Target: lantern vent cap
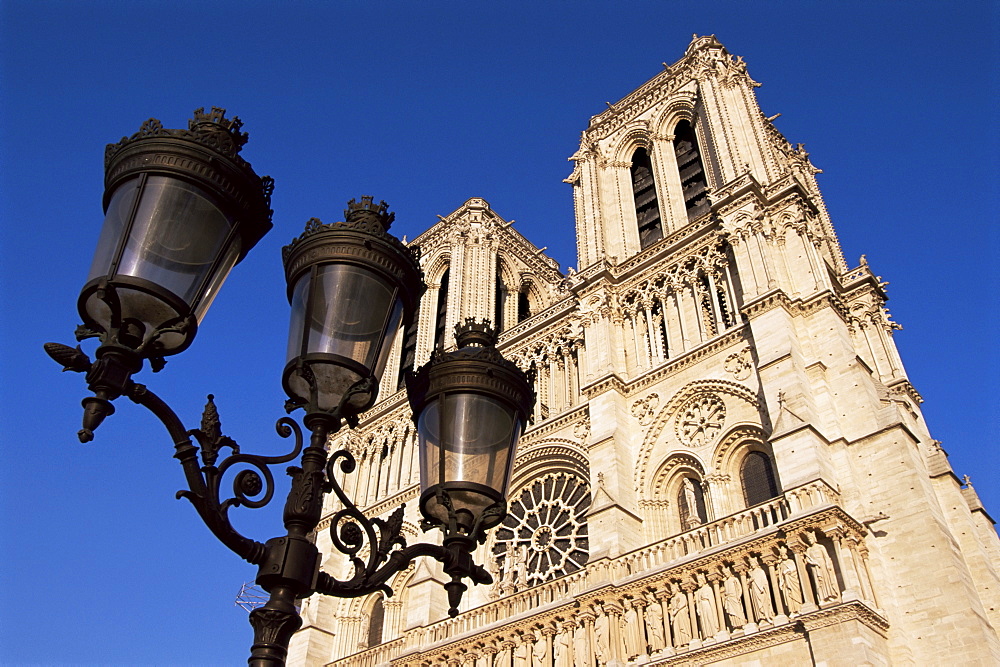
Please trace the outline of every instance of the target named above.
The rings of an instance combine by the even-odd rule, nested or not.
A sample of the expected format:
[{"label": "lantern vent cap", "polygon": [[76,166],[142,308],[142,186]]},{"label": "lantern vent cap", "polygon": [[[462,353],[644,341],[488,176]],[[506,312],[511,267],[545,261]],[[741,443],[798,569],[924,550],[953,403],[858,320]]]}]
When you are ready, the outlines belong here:
[{"label": "lantern vent cap", "polygon": [[295,238],[287,245],[282,248],[282,255],[286,265],[289,258],[299,246],[312,237],[328,232],[354,231],[363,233],[386,243],[405,256],[410,258],[419,267],[419,248],[415,246],[408,246],[387,232],[396,215],[388,210],[388,205],[384,200],[375,205],[373,196],[363,196],[360,203],[353,199],[349,201],[345,210],[345,220],[328,224],[315,217],[309,219],[302,234]]},{"label": "lantern vent cap", "polygon": [[471,347],[495,347],[497,340],[497,336],[495,331],[491,326],[491,322],[488,318],[478,322],[475,318],[469,317],[463,322],[456,325],[455,330],[456,345],[460,348]]}]

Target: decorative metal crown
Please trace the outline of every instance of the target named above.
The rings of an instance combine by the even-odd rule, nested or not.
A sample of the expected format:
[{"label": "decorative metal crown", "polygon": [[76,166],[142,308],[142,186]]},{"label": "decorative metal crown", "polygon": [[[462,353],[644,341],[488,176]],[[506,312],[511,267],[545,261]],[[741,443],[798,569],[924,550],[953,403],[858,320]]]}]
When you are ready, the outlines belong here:
[{"label": "decorative metal crown", "polygon": [[345,221],[351,223],[360,223],[375,220],[387,231],[394,220],[395,214],[388,211],[388,205],[384,200],[375,205],[373,202],[373,196],[362,196],[360,204],[353,197],[347,204],[348,208],[344,211]]},{"label": "decorative metal crown", "polygon": [[485,319],[480,322],[473,318],[468,316],[463,323],[456,324],[455,329],[456,344],[460,348],[471,346],[484,347],[494,347],[497,340],[497,336],[495,331],[491,326],[491,320]]},{"label": "decorative metal crown", "polygon": [[226,109],[213,106],[210,112],[206,113],[203,106],[193,112],[194,118],[188,121],[188,129],[194,133],[223,132],[229,134],[236,153],[247,143],[248,133],[240,131],[244,123],[237,116],[230,119],[225,118]]}]

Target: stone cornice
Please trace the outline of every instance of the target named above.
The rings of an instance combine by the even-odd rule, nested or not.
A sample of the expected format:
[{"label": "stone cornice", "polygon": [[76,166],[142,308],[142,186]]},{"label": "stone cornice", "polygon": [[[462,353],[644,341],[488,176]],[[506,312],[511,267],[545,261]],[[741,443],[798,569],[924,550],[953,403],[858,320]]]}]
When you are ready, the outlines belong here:
[{"label": "stone cornice", "polygon": [[585,403],[572,409],[554,418],[550,418],[531,428],[525,431],[519,440],[519,445],[524,447],[570,425],[589,419],[589,408]]},{"label": "stone cornice", "polygon": [[799,298],[793,299],[781,289],[774,289],[745,303],[740,311],[746,318],[750,319],[777,308],[783,308],[789,315],[796,316],[808,315],[828,307],[847,323],[847,309],[842,300],[828,290],[820,291],[804,299]]},{"label": "stone cornice", "polygon": [[[779,626],[760,631],[751,635],[736,637],[723,642],[673,656],[653,660],[645,664],[669,666],[692,666],[713,663],[733,658],[781,644],[802,639],[802,633],[796,630],[797,623],[788,623]],[[807,631],[842,623],[851,620],[857,620],[884,637],[889,626],[888,621],[861,601],[852,601],[798,616],[795,620],[804,624]]]},{"label": "stone cornice", "polygon": [[738,325],[730,330],[676,357],[670,359],[659,366],[630,381],[623,380],[614,374],[606,375],[581,389],[587,398],[591,399],[613,388],[627,398],[640,392],[666,377],[691,366],[710,356],[746,340],[746,325]]},{"label": "stone cornice", "polygon": [[515,326],[504,331],[500,334],[497,346],[502,352],[511,351],[516,347],[526,342],[529,336],[541,337],[552,330],[566,325],[565,319],[567,315],[577,307],[576,299],[571,294]]}]

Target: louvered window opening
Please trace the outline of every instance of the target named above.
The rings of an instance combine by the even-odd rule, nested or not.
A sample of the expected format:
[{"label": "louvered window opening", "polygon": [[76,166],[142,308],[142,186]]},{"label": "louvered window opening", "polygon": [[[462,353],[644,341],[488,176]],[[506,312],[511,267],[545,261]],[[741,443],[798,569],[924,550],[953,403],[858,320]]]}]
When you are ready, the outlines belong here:
[{"label": "louvered window opening", "polygon": [[518,301],[517,305],[518,311],[518,323],[519,323],[531,317],[532,313],[531,314],[530,304],[526,293],[523,291],[518,293]]},{"label": "louvered window opening", "polygon": [[756,505],[778,496],[779,491],[773,467],[768,456],[762,452],[754,451],[749,453],[743,461],[741,467],[741,479],[745,500],[748,507]]},{"label": "louvered window opening", "polygon": [[631,174],[634,199],[641,248],[644,249],[663,238],[663,230],[650,157],[645,149],[639,148],[632,156]]},{"label": "louvered window opening", "polygon": [[688,121],[680,121],[675,130],[674,148],[682,186],[683,195],[689,222],[709,212],[709,203],[707,195],[707,180],[694,129]]},{"label": "louvered window opening", "polygon": [[503,331],[504,321],[504,299],[506,295],[506,290],[502,280],[502,267],[500,258],[498,257],[496,263],[495,294],[495,299],[494,320],[493,325],[497,335]]},{"label": "louvered window opening", "polygon": [[450,268],[445,270],[442,276],[438,293],[435,328],[434,343],[434,348],[441,348],[445,346],[446,342],[447,310]]},{"label": "louvered window opening", "polygon": [[414,321],[405,329],[400,357],[401,361],[396,390],[399,391],[405,387],[405,377],[408,372],[413,370],[415,359],[415,352],[418,326],[417,317],[414,317]]}]

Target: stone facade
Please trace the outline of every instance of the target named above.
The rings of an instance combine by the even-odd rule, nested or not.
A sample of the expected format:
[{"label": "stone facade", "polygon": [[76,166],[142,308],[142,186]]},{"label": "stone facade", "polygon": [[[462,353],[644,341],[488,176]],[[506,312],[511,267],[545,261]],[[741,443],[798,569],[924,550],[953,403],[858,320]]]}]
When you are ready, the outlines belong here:
[{"label": "stone facade", "polygon": [[[381,516],[406,502],[406,537],[420,541],[416,513],[419,477],[415,434],[398,372],[426,361],[435,345],[452,345],[454,324],[465,317],[489,318],[501,326],[500,348],[509,359],[536,373],[535,417],[519,443],[509,498],[512,512],[475,556],[492,571],[495,584],[467,591],[458,617],[448,619],[440,567],[425,559],[393,579],[393,597],[304,600],[304,625],[293,640],[289,664],[355,667],[447,665],[486,667],[652,664],[785,665],[1000,664],[1000,541],[973,488],[954,474],[940,445],[931,438],[895,347],[883,286],[864,260],[852,269],[843,257],[806,152],[786,141],[759,109],[747,68],[712,37],[695,37],[682,59],[591,120],[571,161],[580,271],[566,274],[480,199],[472,199],[415,239],[429,289],[422,300],[418,327],[399,336],[381,387],[381,399],[355,430],[339,434],[332,445],[353,451],[360,466],[341,483],[369,516]],[[350,567],[332,551],[326,520],[317,534],[329,573],[346,578]]]}]

